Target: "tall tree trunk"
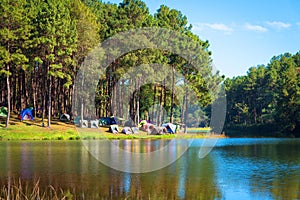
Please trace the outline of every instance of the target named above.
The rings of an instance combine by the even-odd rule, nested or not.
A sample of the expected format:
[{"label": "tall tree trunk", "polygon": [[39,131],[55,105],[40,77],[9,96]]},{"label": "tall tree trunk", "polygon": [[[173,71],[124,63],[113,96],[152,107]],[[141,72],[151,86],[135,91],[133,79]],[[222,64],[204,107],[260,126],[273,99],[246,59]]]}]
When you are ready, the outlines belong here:
[{"label": "tall tree trunk", "polygon": [[163,96],[164,88],[161,84],[160,88],[160,92],[159,103],[159,108],[158,115],[157,120],[158,118],[157,122],[158,126],[162,126],[161,125],[163,122],[163,102],[162,104],[163,100]]},{"label": "tall tree trunk", "polygon": [[100,117],[104,117],[106,112],[106,95],[107,95],[106,90],[106,81],[103,81],[102,86],[102,96],[105,97],[104,99],[103,97],[101,103],[100,107],[101,105],[101,110],[99,118]]},{"label": "tall tree trunk", "polygon": [[172,85],[171,100],[171,106],[170,119],[170,123],[173,123],[174,108],[175,92],[175,68],[176,67],[172,66]]},{"label": "tall tree trunk", "polygon": [[[82,129],[83,125],[84,111],[84,105],[83,103],[84,101],[82,93],[78,95],[80,95],[80,126]],[[84,80],[84,74],[82,74],[81,87],[81,91],[83,90]]]},{"label": "tall tree trunk", "polygon": [[40,87],[38,87],[38,85],[42,85],[43,84],[38,84],[38,78],[37,80],[38,72],[38,66],[39,68],[38,62],[34,68],[33,73],[31,81],[32,81],[33,100],[34,110],[34,116],[37,117],[37,112],[39,112],[39,110],[38,110],[40,106],[39,102],[38,104],[38,99],[40,99],[38,93]]},{"label": "tall tree trunk", "polygon": [[[10,77],[8,73],[6,77],[7,91],[7,110],[8,112],[6,122],[6,128],[10,127],[9,126],[10,116],[11,111],[10,113],[11,107],[11,101],[10,86]],[[9,73],[10,68],[9,63],[7,66],[7,70]]]},{"label": "tall tree trunk", "polygon": [[46,100],[46,96],[45,85],[43,89],[42,102],[42,127],[46,126],[45,125],[45,120],[44,122],[45,118],[45,112]]},{"label": "tall tree trunk", "polygon": [[138,79],[136,83],[135,92],[136,90],[136,113],[135,111],[136,115],[136,123],[134,124],[139,124],[140,118],[139,119],[140,115],[140,94],[139,90],[140,86],[139,87],[140,83],[140,80]]},{"label": "tall tree trunk", "polygon": [[22,69],[20,70],[21,76],[21,80],[22,90],[20,91],[21,93],[22,99],[22,103],[25,109],[28,105],[27,93],[26,80],[26,74],[24,70]]},{"label": "tall tree trunk", "polygon": [[19,87],[18,86],[19,92],[18,90],[19,95],[16,96],[20,97],[18,99],[19,106],[21,111],[22,110],[25,109],[23,102],[23,89],[22,80],[21,69],[18,77],[18,81]]},{"label": "tall tree trunk", "polygon": [[15,83],[13,84],[12,84],[11,89],[12,93],[11,98],[12,101],[11,108],[13,110],[17,108],[18,108],[18,110],[20,109],[19,104],[17,106],[17,102],[18,102],[16,98],[17,98],[18,94],[17,96],[17,86],[18,82],[17,79],[16,75],[17,77],[16,73],[13,73],[11,79],[12,79],[12,83]]},{"label": "tall tree trunk", "polygon": [[117,109],[116,107],[116,112],[118,117],[122,118],[121,109],[121,102],[120,104],[122,97],[121,99],[121,94],[120,90],[121,86],[120,85],[120,81],[117,81],[116,84],[116,90],[117,88],[116,96],[117,94],[116,98],[117,102],[116,100],[116,105]]},{"label": "tall tree trunk", "polygon": [[166,78],[164,81],[164,100],[162,101],[164,101],[163,105],[165,106],[165,109],[163,109],[163,116],[167,116],[167,112],[166,108],[167,102],[167,95],[166,82]]},{"label": "tall tree trunk", "polygon": [[52,77],[50,74],[48,81],[48,118],[47,127],[50,128],[51,124],[51,115],[52,111],[51,113],[52,110],[51,109],[52,107],[51,102],[52,104],[51,99],[51,94],[52,80],[51,81]]},{"label": "tall tree trunk", "polygon": [[120,85],[120,98],[119,102],[120,106],[119,104],[120,110],[120,115],[123,119],[125,117],[124,114],[124,101],[125,103],[123,96],[124,98],[124,90],[125,86],[124,85],[125,83],[124,82],[126,81],[122,80],[122,85]]},{"label": "tall tree trunk", "polygon": [[187,123],[188,111],[189,107],[187,106],[189,106],[188,99],[189,94],[187,90],[185,97],[186,98],[185,103],[185,110],[184,121],[182,122],[184,125],[184,133],[187,133]]},{"label": "tall tree trunk", "polygon": [[151,115],[151,119],[150,120],[154,121],[155,112],[155,108],[154,105],[155,107],[156,95],[156,88],[157,90],[156,85],[154,82],[154,87],[153,98],[153,102]]},{"label": "tall tree trunk", "polygon": [[117,89],[118,91],[117,83],[115,81],[115,77],[114,75],[113,81],[113,85],[112,89],[113,87],[112,96],[112,104],[111,111],[113,116],[117,116],[118,112],[118,108],[117,101],[118,101],[117,98],[118,100],[117,95]]},{"label": "tall tree trunk", "polygon": [[140,107],[139,96],[137,92],[136,101],[136,118],[135,116],[136,120],[135,124],[139,124],[139,119],[140,121],[139,117],[140,113],[139,111]]},{"label": "tall tree trunk", "polygon": [[35,67],[32,74],[31,83],[32,90],[33,104],[34,109],[33,112],[35,118],[36,116],[37,107],[36,100],[36,91],[35,76],[36,76]]},{"label": "tall tree trunk", "polygon": [[183,98],[183,102],[181,112],[181,123],[185,124],[185,123],[186,115],[185,117],[186,111],[186,105],[187,101],[186,103],[187,99],[187,93],[185,93]]},{"label": "tall tree trunk", "polygon": [[48,68],[43,67],[42,73],[43,81],[43,87],[41,87],[41,89],[43,92],[42,91],[43,95],[42,110],[42,125],[43,127],[45,126],[45,122],[46,106],[46,98],[47,84],[46,86],[47,82],[48,72]]},{"label": "tall tree trunk", "polygon": [[109,116],[110,116],[111,100],[111,84],[110,86],[111,80],[110,81],[111,77],[110,70],[108,67],[106,75],[107,82],[106,93],[106,97],[107,95],[108,99],[106,99],[106,117]]},{"label": "tall tree trunk", "polygon": [[[71,94],[69,93],[70,97],[69,95],[70,99],[69,97],[69,102],[70,100],[69,105],[72,105],[72,106],[71,106],[70,106],[71,118],[72,120],[72,118],[75,119],[75,116],[78,116],[78,111],[77,113],[73,113],[74,110],[79,110],[78,109],[78,107],[75,109],[75,107],[74,107],[73,106],[75,106],[75,103],[74,105],[73,102],[73,98],[75,94],[76,82],[75,74],[74,73],[73,79],[73,83],[72,88],[69,92],[71,92]],[[72,107],[74,108],[72,109]]]},{"label": "tall tree trunk", "polygon": [[83,101],[83,97],[81,97],[80,100],[81,100],[80,109],[80,126],[82,129],[83,125],[83,116],[84,108]]},{"label": "tall tree trunk", "polygon": [[66,98],[65,99],[65,108],[68,110],[66,110],[70,115],[71,119],[72,117],[72,113],[73,115],[72,110],[72,97],[74,93],[73,92],[73,88],[68,88],[67,93],[68,94]]},{"label": "tall tree trunk", "polygon": [[63,86],[63,81],[62,79],[58,79],[57,82],[57,88],[56,92],[57,98],[57,111],[59,119],[61,117],[59,116],[65,112],[64,103],[64,96],[66,96],[64,87]]}]

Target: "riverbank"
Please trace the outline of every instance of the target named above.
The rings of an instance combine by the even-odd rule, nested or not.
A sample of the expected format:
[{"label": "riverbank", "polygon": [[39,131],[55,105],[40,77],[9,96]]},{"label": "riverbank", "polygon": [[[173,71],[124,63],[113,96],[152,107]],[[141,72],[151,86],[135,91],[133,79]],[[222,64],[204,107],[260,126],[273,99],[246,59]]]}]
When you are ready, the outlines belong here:
[{"label": "riverbank", "polygon": [[292,133],[280,132],[280,127],[276,124],[256,124],[254,125],[230,125],[224,126],[224,131],[228,137],[238,138],[247,137],[251,138],[264,137],[286,138],[293,138],[298,136]]},{"label": "riverbank", "polygon": [[[108,132],[108,127],[100,127],[96,129],[87,128],[81,129],[76,128],[74,124],[61,122],[56,120],[52,120],[50,128],[46,127],[42,127],[42,120],[37,118],[33,121],[24,121],[22,122],[14,117],[11,121],[9,128],[4,128],[6,123],[2,120],[0,123],[0,140],[76,140],[99,139],[142,139],[146,138],[161,139],[186,138],[196,138],[219,137],[226,137],[222,135],[196,134],[186,134],[180,133],[176,134],[154,135],[148,135],[146,132],[140,131],[136,134],[125,134],[119,133],[115,134]],[[47,125],[47,119],[46,122]]]}]

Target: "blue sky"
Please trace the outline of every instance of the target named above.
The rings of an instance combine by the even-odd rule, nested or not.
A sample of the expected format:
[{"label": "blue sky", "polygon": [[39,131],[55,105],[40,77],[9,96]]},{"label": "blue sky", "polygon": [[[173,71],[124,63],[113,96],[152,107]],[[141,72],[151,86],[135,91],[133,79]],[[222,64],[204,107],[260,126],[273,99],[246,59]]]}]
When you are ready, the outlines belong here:
[{"label": "blue sky", "polygon": [[[287,52],[294,54],[300,50],[300,0],[275,0],[271,1],[267,0],[199,0],[144,0],[152,15],[162,4],[180,11],[188,18],[189,23],[193,25],[193,32],[198,35],[202,40],[209,40],[214,64],[219,71],[227,77],[246,75],[247,71],[250,67],[262,64],[267,65],[272,57]],[[120,3],[122,0],[109,0],[113,3]]]}]

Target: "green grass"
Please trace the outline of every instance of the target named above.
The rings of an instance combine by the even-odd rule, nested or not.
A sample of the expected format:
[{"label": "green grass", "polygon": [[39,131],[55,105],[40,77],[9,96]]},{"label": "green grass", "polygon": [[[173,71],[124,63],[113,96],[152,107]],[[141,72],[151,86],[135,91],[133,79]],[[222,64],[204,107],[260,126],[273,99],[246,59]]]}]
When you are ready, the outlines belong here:
[{"label": "green grass", "polygon": [[206,127],[202,128],[199,127],[195,128],[187,128],[187,132],[190,133],[207,133],[211,131],[211,128],[210,127]]},{"label": "green grass", "polygon": [[78,129],[72,124],[65,123],[53,120],[50,128],[42,127],[41,119],[36,119],[33,121],[26,121],[22,122],[16,118],[12,118],[9,128],[5,128],[5,123],[4,119],[0,120],[0,140],[78,140],[101,139],[162,139],[185,138],[207,138],[206,134],[181,134],[183,133],[177,134],[153,135],[148,135],[146,132],[140,131],[136,134],[128,134],[128,135],[120,133],[114,134],[108,132],[108,128],[102,127],[96,129],[86,128],[82,129]]}]

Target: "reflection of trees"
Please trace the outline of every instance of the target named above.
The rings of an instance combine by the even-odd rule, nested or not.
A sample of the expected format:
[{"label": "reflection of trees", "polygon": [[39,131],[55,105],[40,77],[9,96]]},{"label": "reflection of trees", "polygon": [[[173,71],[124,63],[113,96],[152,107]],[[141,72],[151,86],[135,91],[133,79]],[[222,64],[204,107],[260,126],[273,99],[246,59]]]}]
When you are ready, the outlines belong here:
[{"label": "reflection of trees", "polygon": [[215,173],[214,164],[211,158],[207,157],[204,159],[198,159],[197,154],[199,149],[191,148],[181,158],[171,165],[161,170],[145,174],[133,175],[131,177],[131,186],[128,195],[133,198],[144,199],[213,199],[220,198],[221,194],[214,181],[215,179]]},{"label": "reflection of trees", "polygon": [[142,140],[114,140],[113,143],[116,147],[120,148],[128,152],[143,153],[148,153],[159,150],[169,144],[170,140],[158,140],[148,139],[144,139]]},{"label": "reflection of trees", "polygon": [[[0,146],[0,186],[6,185],[8,179],[17,181],[22,176],[22,170],[32,166],[31,177],[22,180],[31,183],[39,179],[41,189],[47,189],[50,184],[56,188],[61,188],[65,191],[69,190],[73,195],[74,199],[191,199],[216,199],[226,197],[227,189],[242,189],[242,192],[247,192],[251,197],[264,195],[268,195],[275,199],[299,199],[300,183],[300,169],[299,144],[290,141],[278,144],[261,144],[257,143],[250,145],[216,147],[211,153],[203,159],[198,159],[198,148],[191,147],[183,156],[174,163],[167,167],[155,172],[138,174],[123,173],[111,169],[103,165],[93,158],[81,145],[81,141],[65,142],[30,142],[21,144],[18,142],[6,143]],[[119,141],[119,145],[127,149],[144,152],[153,150],[150,145],[163,146],[164,142],[145,140],[146,148],[137,141]],[[174,154],[181,147],[179,142],[174,147]],[[23,158],[31,158],[29,162],[22,162]],[[117,156],[112,153],[110,156]]]},{"label": "reflection of trees", "polygon": [[274,178],[271,183],[272,187],[271,191],[275,199],[300,199],[300,192],[299,194],[300,188],[300,159],[299,155],[300,149],[299,143],[293,143],[289,142],[271,149],[269,145],[264,148],[268,149],[264,152],[271,152],[273,156],[266,154],[272,159],[273,159],[276,164],[276,169],[274,174]]},{"label": "reflection of trees", "polygon": [[201,159],[198,158],[198,154],[199,148],[190,148],[185,156],[181,160],[182,163],[178,163],[181,168],[183,163],[187,166],[183,168],[186,170],[186,175],[187,179],[186,182],[185,199],[216,199],[221,198],[221,193],[215,181],[216,172],[213,160],[211,156],[206,156],[205,158]]},{"label": "reflection of trees", "polygon": [[[300,161],[299,152],[300,148],[299,143],[288,140],[286,142],[278,140],[278,145],[273,142],[269,143],[265,141],[263,143],[255,142],[253,144],[249,144],[234,146],[226,146],[219,149],[214,149],[214,156],[218,164],[217,170],[220,177],[218,178],[225,180],[228,187],[232,187],[236,189],[241,186],[244,192],[249,192],[253,196],[268,195],[275,199],[299,199],[300,184],[299,180],[300,178]],[[224,188],[225,192],[233,188]]]},{"label": "reflection of trees", "polygon": [[299,193],[300,189],[300,185],[299,178],[300,180],[299,169],[297,173],[297,171],[292,171],[291,173],[287,172],[287,175],[277,177],[272,183],[272,187],[271,192],[273,195],[275,200],[276,199],[300,199],[300,195]]},{"label": "reflection of trees", "polygon": [[260,166],[256,171],[256,173],[251,175],[251,184],[253,192],[258,192],[271,193],[275,199],[299,199],[300,183],[299,181],[300,177],[300,167],[299,165],[300,161],[299,152],[300,148],[296,144],[288,143],[289,144],[284,143],[279,145],[269,144],[271,145],[265,144],[249,146],[246,148],[249,153],[249,157],[247,157],[251,159],[253,165]]},{"label": "reflection of trees", "polygon": [[[122,173],[111,169],[103,165],[96,160],[82,147],[80,142],[35,142],[34,144],[29,142],[24,145],[17,144],[12,146],[13,148],[6,148],[3,153],[10,161],[2,159],[1,180],[5,180],[4,176],[8,176],[6,167],[9,167],[13,174],[10,174],[14,180],[18,180],[22,169],[32,167],[33,172],[27,180],[21,180],[26,184],[34,184],[39,178],[39,185],[41,190],[47,190],[49,185],[59,190],[60,188],[73,194],[73,199],[124,199],[126,198],[137,199],[214,199],[221,195],[214,183],[214,166],[210,157],[203,159],[198,159],[197,154],[197,149],[189,149],[178,161],[163,169],[151,173],[137,174]],[[124,141],[119,141],[120,146],[136,151],[139,149],[141,152],[154,150],[165,145],[167,141],[151,141],[145,140],[144,145],[149,145],[146,149],[134,140],[127,143]],[[20,166],[25,164],[21,161],[21,153],[24,147],[26,156],[32,158],[30,163],[25,163],[29,166]],[[174,148],[174,155],[181,147],[179,141]],[[7,184],[1,182],[1,185]],[[113,154],[109,156],[117,156]]]}]

